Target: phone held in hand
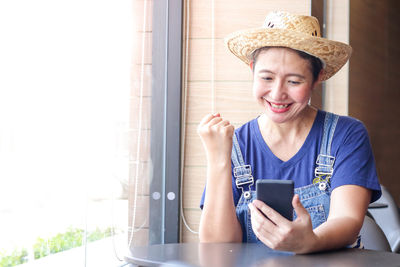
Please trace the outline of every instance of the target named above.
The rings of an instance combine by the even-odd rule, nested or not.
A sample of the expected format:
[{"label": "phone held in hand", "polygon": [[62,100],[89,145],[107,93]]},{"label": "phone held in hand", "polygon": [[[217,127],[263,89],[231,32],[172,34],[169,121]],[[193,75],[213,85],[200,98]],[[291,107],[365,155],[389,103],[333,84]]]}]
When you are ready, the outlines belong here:
[{"label": "phone held in hand", "polygon": [[293,220],[293,212],[292,201],[294,193],[294,182],[291,180],[279,180],[265,179],[261,179],[256,181],[256,198],[262,201],[279,213],[284,217],[291,221]]}]

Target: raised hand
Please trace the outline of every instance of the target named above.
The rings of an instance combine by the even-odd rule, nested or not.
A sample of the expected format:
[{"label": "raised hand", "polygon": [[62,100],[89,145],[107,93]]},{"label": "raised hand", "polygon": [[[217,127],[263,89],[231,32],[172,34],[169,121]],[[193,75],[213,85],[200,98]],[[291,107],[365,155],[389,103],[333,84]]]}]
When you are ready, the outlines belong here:
[{"label": "raised hand", "polygon": [[230,159],[232,147],[232,139],[234,131],[234,127],[229,121],[222,118],[219,113],[214,114],[210,114],[205,116],[200,123],[197,129],[197,131],[201,139],[207,155],[207,160],[210,162],[217,162],[223,160],[225,161]]}]

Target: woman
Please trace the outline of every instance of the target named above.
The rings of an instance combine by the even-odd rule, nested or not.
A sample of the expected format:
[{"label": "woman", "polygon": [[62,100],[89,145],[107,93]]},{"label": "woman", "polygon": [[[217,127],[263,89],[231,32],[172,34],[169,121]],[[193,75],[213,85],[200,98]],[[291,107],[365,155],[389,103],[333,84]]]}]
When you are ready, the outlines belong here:
[{"label": "woman", "polygon": [[[349,59],[352,48],[345,44],[321,38],[319,23],[314,17],[294,15],[284,12],[271,12],[267,17],[262,28],[236,32],[227,37],[226,43],[231,52],[250,66],[253,74],[253,94],[264,111],[259,117],[236,129],[218,113],[205,116],[197,128],[207,155],[207,181],[201,204],[203,210],[200,223],[200,242],[261,242],[273,249],[305,253],[334,249],[346,246],[361,247],[359,234],[369,202],[379,199],[381,193],[368,135],[362,123],[355,119],[324,112],[311,107],[308,103],[317,84],[333,76]],[[294,180],[295,194],[292,203],[296,218],[291,222],[254,197],[254,184],[256,179],[271,179]],[[235,182],[238,171],[247,175],[247,183],[237,186]]]}]

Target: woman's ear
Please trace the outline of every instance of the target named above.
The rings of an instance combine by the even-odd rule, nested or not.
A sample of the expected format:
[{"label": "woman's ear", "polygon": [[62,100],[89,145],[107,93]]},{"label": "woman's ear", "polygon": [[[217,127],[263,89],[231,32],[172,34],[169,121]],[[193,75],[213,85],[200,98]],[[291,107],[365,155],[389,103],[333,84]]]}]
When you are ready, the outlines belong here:
[{"label": "woman's ear", "polygon": [[322,82],[323,75],[325,74],[325,70],[323,69],[322,68],[318,76],[318,83]]},{"label": "woman's ear", "polygon": [[319,84],[323,81],[322,80],[323,76],[325,72],[324,73],[324,69],[321,69],[320,73],[319,73],[318,77],[314,82],[313,87],[313,91],[318,85]]}]

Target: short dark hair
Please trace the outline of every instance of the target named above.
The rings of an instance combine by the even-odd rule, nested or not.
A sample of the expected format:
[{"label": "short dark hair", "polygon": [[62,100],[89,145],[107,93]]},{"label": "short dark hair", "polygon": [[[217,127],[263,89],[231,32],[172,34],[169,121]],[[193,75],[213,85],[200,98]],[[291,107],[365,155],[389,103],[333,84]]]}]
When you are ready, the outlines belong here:
[{"label": "short dark hair", "polygon": [[[313,83],[317,80],[320,73],[323,68],[323,64],[321,60],[318,58],[305,52],[293,49],[286,47],[276,47],[279,48],[285,48],[290,49],[294,51],[302,58],[309,61],[310,62],[311,70],[313,77]],[[253,61],[253,67],[255,66],[258,55],[263,51],[267,50],[272,47],[263,47],[254,51],[251,55],[251,61]]]}]

